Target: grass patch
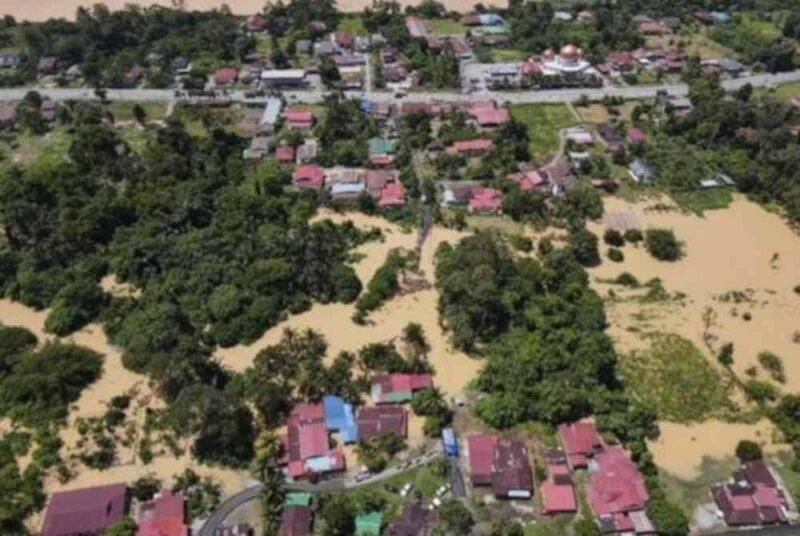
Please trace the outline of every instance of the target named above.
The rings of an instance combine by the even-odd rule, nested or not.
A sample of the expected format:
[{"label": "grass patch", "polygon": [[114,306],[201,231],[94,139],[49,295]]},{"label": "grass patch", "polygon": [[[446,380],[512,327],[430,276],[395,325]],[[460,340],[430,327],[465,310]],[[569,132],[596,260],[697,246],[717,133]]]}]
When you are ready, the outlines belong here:
[{"label": "grass patch", "polygon": [[698,215],[702,215],[705,210],[715,210],[727,208],[733,200],[730,188],[712,188],[692,191],[674,192],[669,192],[670,196],[678,206]]},{"label": "grass patch", "polygon": [[340,31],[345,31],[357,36],[367,36],[367,31],[360,15],[351,15],[342,17],[337,29]]},{"label": "grass patch", "polygon": [[464,35],[467,29],[458,21],[452,19],[446,18],[444,19],[426,19],[424,22],[431,32],[437,35]]},{"label": "grass patch", "polygon": [[572,524],[576,516],[564,514],[545,518],[534,524],[528,524],[523,527],[525,536],[558,536],[571,533],[569,528]]},{"label": "grass patch", "polygon": [[664,471],[660,471],[660,480],[668,497],[681,507],[687,515],[691,517],[696,507],[711,501],[710,488],[713,484],[728,480],[739,466],[738,461],[735,457],[729,457],[722,459],[716,459],[708,457],[704,457],[701,462],[700,469],[700,476],[690,481],[681,479]]},{"label": "grass patch", "polygon": [[506,48],[494,48],[490,51],[492,62],[499,63],[521,61],[528,58],[529,54],[521,50]]},{"label": "grass patch", "polygon": [[646,350],[632,352],[621,359],[621,369],[635,399],[656,411],[659,418],[681,423],[698,422],[714,416],[721,416],[731,409],[730,395],[732,387],[729,379],[723,377],[706,359],[701,352],[692,342],[674,334],[655,333],[650,335],[650,347]]},{"label": "grass patch", "polygon": [[65,127],[60,126],[43,135],[34,135],[27,132],[19,133],[0,142],[0,151],[9,161],[19,165],[28,165],[35,161],[41,165],[54,165],[62,163],[67,157],[67,152],[71,144],[72,138]]},{"label": "grass patch", "polygon": [[146,114],[147,121],[160,120],[165,118],[167,113],[167,104],[163,102],[131,102],[113,101],[106,104],[106,109],[113,114],[116,121],[130,121],[134,120],[133,108],[137,103],[143,108]]},{"label": "grass patch", "polygon": [[779,85],[774,88],[769,89],[763,88],[757,88],[755,92],[758,95],[766,93],[773,95],[777,99],[785,102],[800,94],[800,81],[796,82],[791,82]]},{"label": "grass patch", "polygon": [[779,453],[770,459],[770,461],[779,474],[788,491],[796,502],[800,501],[800,473],[792,468],[794,459],[793,453],[788,451]]},{"label": "grass patch", "polygon": [[543,159],[557,150],[560,142],[559,135],[559,130],[577,123],[577,121],[567,106],[562,104],[521,104],[511,106],[511,114],[513,118],[526,126],[530,140],[530,148],[531,156],[535,159]]}]

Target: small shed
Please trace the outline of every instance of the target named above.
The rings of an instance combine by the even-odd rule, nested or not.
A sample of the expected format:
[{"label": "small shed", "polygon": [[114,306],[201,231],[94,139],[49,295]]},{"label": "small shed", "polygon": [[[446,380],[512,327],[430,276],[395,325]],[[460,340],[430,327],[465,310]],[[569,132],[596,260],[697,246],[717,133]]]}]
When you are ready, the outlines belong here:
[{"label": "small shed", "polygon": [[444,451],[447,456],[452,457],[458,457],[459,452],[457,438],[453,429],[449,427],[442,430],[442,439]]}]

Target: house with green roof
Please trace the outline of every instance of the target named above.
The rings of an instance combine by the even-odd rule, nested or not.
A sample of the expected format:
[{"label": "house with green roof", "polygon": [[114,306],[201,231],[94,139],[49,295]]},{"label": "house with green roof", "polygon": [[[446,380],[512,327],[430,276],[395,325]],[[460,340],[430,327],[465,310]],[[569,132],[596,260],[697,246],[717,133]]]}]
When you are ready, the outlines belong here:
[{"label": "house with green roof", "polygon": [[311,504],[312,496],[310,493],[298,492],[291,492],[286,495],[284,503],[284,507],[295,506],[308,506]]},{"label": "house with green roof", "polygon": [[355,532],[357,536],[380,536],[383,523],[383,515],[379,512],[371,512],[371,513],[359,515],[355,518],[356,532]]}]

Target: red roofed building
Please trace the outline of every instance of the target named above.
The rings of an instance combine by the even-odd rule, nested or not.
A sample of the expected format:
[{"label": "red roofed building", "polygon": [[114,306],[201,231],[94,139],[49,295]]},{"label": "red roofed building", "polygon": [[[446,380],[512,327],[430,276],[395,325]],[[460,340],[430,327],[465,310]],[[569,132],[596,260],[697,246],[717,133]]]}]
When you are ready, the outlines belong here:
[{"label": "red roofed building", "polygon": [[735,474],[733,483],[715,486],[712,489],[712,494],[723,515],[725,522],[730,526],[759,525],[786,523],[788,519],[789,503],[785,492],[779,486],[772,472],[763,460],[746,463],[741,470]]},{"label": "red roofed building", "polygon": [[543,513],[550,515],[561,513],[577,512],[577,503],[573,483],[564,453],[557,450],[551,450],[547,455],[547,463],[548,477],[541,487],[543,506]]},{"label": "red roofed building", "polygon": [[414,392],[423,389],[433,387],[432,379],[430,374],[406,374],[394,373],[375,376],[372,383],[371,393],[374,404],[380,404],[403,403],[411,400]]},{"label": "red roofed building", "polygon": [[614,70],[618,72],[630,72],[636,67],[636,60],[633,54],[627,51],[618,51],[610,54],[609,55],[606,60],[606,64],[610,66]]},{"label": "red roofed building", "polygon": [[310,508],[306,506],[293,505],[285,507],[282,513],[280,536],[310,536],[312,533],[312,513]]},{"label": "red roofed building", "polygon": [[140,509],[137,536],[189,536],[190,530],[186,523],[184,498],[169,491],[162,491],[152,500],[144,503]]},{"label": "red roofed building", "polygon": [[348,49],[353,49],[355,40],[353,35],[349,32],[345,31],[336,31],[333,37],[334,42],[339,48]]},{"label": "red roofed building", "polygon": [[594,457],[590,471],[590,481],[586,489],[587,498],[604,532],[634,532],[638,534],[650,534],[656,531],[644,511],[649,498],[644,479],[635,465],[621,447],[615,445],[605,447]]},{"label": "red roofed building", "polygon": [[521,191],[528,191],[546,188],[548,183],[547,179],[544,177],[536,170],[529,171],[508,175],[507,179],[519,185]]},{"label": "red roofed building", "polygon": [[588,460],[603,448],[603,443],[598,433],[594,422],[584,420],[560,425],[558,429],[567,457],[568,464],[571,469],[586,468],[588,464]]},{"label": "red roofed building", "polygon": [[540,74],[542,71],[542,67],[540,62],[530,57],[521,64],[521,74],[524,76],[531,76]]},{"label": "red roofed building", "polygon": [[492,140],[483,138],[468,140],[454,142],[451,146],[446,149],[447,154],[459,154],[469,156],[476,156],[489,151],[493,148],[493,144]]},{"label": "red roofed building", "polygon": [[323,404],[298,404],[293,409],[289,417],[287,427],[287,434],[282,439],[284,446],[284,455],[282,462],[287,464],[288,475],[293,478],[302,478],[314,473],[319,474],[344,470],[345,463],[343,453],[339,450],[330,450],[329,433],[326,424]]},{"label": "red roofed building", "polygon": [[471,481],[474,486],[491,486],[493,492],[497,498],[530,498],[533,490],[533,478],[526,448],[523,442],[503,439],[490,435],[474,435],[468,437],[467,442]]},{"label": "red roofed building", "polygon": [[216,85],[231,85],[237,82],[239,74],[239,72],[236,68],[228,67],[224,67],[217,70],[214,75],[214,81]]},{"label": "red roofed building", "polygon": [[506,108],[497,108],[493,102],[476,102],[471,105],[468,112],[476,121],[480,127],[494,127],[510,122],[510,116]]},{"label": "red roofed building", "polygon": [[428,31],[423,22],[419,17],[412,15],[406,16],[406,27],[410,34],[414,38],[423,39],[427,39],[428,35]]},{"label": "red roofed building", "polygon": [[295,158],[295,148],[291,146],[287,145],[281,145],[276,148],[276,153],[275,153],[277,161],[281,163],[290,163],[294,162]]},{"label": "red roofed building", "polygon": [[636,144],[640,144],[646,142],[646,135],[642,129],[635,127],[630,127],[627,131],[627,139],[629,143]]},{"label": "red roofed building", "polygon": [[493,472],[494,458],[494,451],[498,442],[498,437],[490,435],[473,435],[468,437],[467,442],[471,482],[475,486],[486,486],[491,485],[491,477]]},{"label": "red roofed building", "polygon": [[254,32],[260,32],[264,30],[266,26],[266,23],[262,15],[257,13],[249,17],[246,22],[246,26],[247,30]]},{"label": "red roofed building", "polygon": [[406,194],[404,186],[398,182],[394,182],[388,184],[381,192],[379,203],[379,207],[385,208],[405,206],[406,201]]},{"label": "red roofed building", "polygon": [[310,129],[313,125],[314,117],[312,111],[307,109],[289,108],[283,112],[282,116],[285,120],[290,128],[295,129]]},{"label": "red roofed building", "polygon": [[50,498],[41,532],[41,536],[99,535],[107,528],[117,522],[126,514],[128,507],[127,486],[123,483],[115,484],[54,493]]},{"label": "red roofed building", "polygon": [[662,21],[645,20],[639,23],[639,29],[640,33],[647,35],[658,35],[662,34],[667,33],[669,29],[666,24]]},{"label": "red roofed building", "polygon": [[496,213],[502,210],[504,196],[498,189],[475,187],[471,189],[471,196],[468,203],[468,209],[472,212],[489,212]]},{"label": "red roofed building", "polygon": [[309,188],[319,190],[324,186],[325,180],[325,172],[323,168],[319,166],[311,164],[298,166],[294,171],[293,176],[293,182],[296,187],[301,188]]},{"label": "red roofed building", "polygon": [[367,439],[386,434],[393,434],[404,439],[407,435],[408,415],[406,410],[399,406],[384,406],[365,407],[360,409],[356,418],[359,439]]}]

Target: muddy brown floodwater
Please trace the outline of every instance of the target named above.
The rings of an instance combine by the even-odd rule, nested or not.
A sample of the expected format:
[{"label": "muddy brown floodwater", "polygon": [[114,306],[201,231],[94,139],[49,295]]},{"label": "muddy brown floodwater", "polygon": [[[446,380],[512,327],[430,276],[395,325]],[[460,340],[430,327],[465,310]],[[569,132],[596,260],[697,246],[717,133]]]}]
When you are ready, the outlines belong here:
[{"label": "muddy brown floodwater", "polygon": [[[42,21],[51,18],[60,18],[73,19],[79,6],[88,8],[99,2],[95,0],[0,0],[0,15],[11,15],[19,20]],[[111,10],[118,10],[129,4],[145,6],[157,5],[171,7],[182,4],[185,10],[206,10],[217,9],[224,5],[228,6],[234,14],[247,15],[260,11],[266,2],[262,0],[186,0],[182,1],[176,0],[103,0]],[[336,6],[343,12],[360,12],[366,7],[372,5],[372,0],[339,0]],[[463,12],[473,9],[475,2],[460,0],[441,0],[448,9]],[[486,5],[506,7],[508,3],[504,0],[489,0],[482,3]],[[418,4],[420,0],[399,0],[402,6]]]},{"label": "muddy brown floodwater", "polygon": [[[685,293],[683,300],[645,304],[629,301],[609,301],[606,308],[612,337],[618,350],[624,352],[643,346],[641,331],[659,331],[676,333],[690,340],[715,364],[715,352],[727,341],[735,344],[733,371],[746,380],[746,369],[756,367],[760,379],[770,378],[756,360],[759,352],[769,350],[782,357],[786,372],[786,384],[777,386],[787,392],[800,391],[800,345],[793,341],[793,335],[800,327],[800,297],[792,290],[800,281],[800,238],[781,217],[739,195],[727,209],[706,212],[704,218],[675,211],[661,212],[645,209],[659,203],[671,204],[666,198],[631,203],[615,198],[606,198],[606,211],[632,210],[644,228],[653,227],[671,228],[685,245],[685,258],[673,263],[657,261],[642,248],[625,245],[625,262],[615,263],[606,260],[591,272],[594,287],[604,296],[614,287],[595,280],[613,278],[626,270],[643,282],[658,276],[669,293]],[[652,445],[657,464],[682,477],[692,476],[703,456],[719,457],[731,455],[739,438],[755,439],[769,447],[773,427],[766,422],[749,425],[711,421],[690,427],[662,422],[662,439]],[[722,297],[732,291],[741,292],[739,302]],[[591,229],[601,237],[604,227],[599,224],[592,224]],[[752,315],[750,322],[743,319],[746,312]]]}]

